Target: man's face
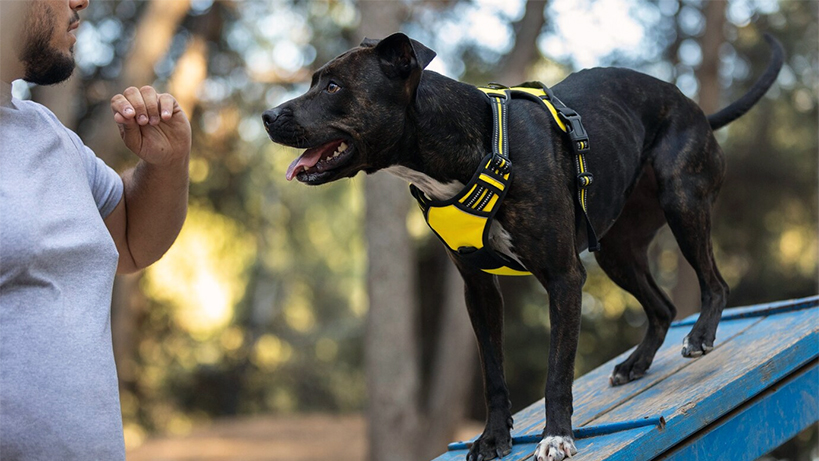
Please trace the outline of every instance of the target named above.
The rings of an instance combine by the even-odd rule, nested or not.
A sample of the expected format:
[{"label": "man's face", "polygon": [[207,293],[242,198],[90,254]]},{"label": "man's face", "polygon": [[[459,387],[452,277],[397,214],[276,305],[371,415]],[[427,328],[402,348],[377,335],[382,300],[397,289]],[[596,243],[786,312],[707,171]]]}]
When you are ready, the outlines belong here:
[{"label": "man's face", "polygon": [[72,74],[74,67],[73,46],[76,40],[74,33],[79,23],[78,11],[88,5],[86,0],[32,0],[23,33],[24,41],[19,57],[25,67],[25,80],[29,82],[44,85],[55,84],[66,80]]}]

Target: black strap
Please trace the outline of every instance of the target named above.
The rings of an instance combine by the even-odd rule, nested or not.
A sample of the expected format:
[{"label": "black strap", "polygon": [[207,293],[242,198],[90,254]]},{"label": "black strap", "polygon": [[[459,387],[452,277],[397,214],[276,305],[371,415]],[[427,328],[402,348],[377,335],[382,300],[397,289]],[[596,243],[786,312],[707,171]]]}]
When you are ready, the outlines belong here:
[{"label": "black strap", "polygon": [[567,107],[560,99],[556,97],[552,90],[540,82],[528,82],[520,86],[530,86],[537,85],[546,93],[553,106],[565,123],[571,142],[577,176],[577,203],[586,221],[588,248],[590,252],[600,251],[600,244],[588,214],[587,189],[593,182],[593,176],[588,169],[586,155],[590,150],[589,137],[582,123],[580,115],[575,111]]}]

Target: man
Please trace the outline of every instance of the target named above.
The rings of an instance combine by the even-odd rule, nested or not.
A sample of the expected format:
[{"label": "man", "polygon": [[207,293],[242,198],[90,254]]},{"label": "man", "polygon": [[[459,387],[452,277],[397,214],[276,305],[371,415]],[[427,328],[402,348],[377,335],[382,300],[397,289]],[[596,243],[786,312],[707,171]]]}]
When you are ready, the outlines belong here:
[{"label": "man", "polygon": [[158,260],[174,241],[184,221],[187,209],[188,165],[191,142],[190,122],[171,95],[159,94],[151,87],[129,88],[110,100],[114,119],[126,146],[142,160],[120,178],[42,105],[12,98],[10,83],[18,77],[37,84],[54,84],[69,78],[74,66],[73,47],[80,11],[88,6],[88,0],[0,1],[0,205],[0,458],[4,460],[108,460],[125,459],[116,372],[111,343],[110,304],[114,274],[137,271]]}]

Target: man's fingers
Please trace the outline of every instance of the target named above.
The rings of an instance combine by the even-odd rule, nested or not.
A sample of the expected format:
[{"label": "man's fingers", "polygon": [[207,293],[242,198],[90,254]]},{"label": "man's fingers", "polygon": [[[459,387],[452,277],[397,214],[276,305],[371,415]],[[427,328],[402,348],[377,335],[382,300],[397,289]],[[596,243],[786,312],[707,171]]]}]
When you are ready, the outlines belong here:
[{"label": "man's fingers", "polygon": [[140,125],[148,125],[149,120],[145,104],[140,90],[135,87],[130,87],[122,92],[125,97],[135,110],[135,120]]},{"label": "man's fingers", "polygon": [[166,121],[171,119],[173,115],[176,108],[176,101],[174,97],[169,94],[165,93],[159,95],[159,107],[161,118]]},{"label": "man's fingers", "polygon": [[176,111],[181,110],[173,96],[166,93],[158,94],[152,86],[144,86],[140,88],[130,87],[111,99],[111,108],[115,115],[115,121],[120,124],[127,124],[129,120],[140,126],[151,125],[156,125],[163,121],[171,120]]},{"label": "man's fingers", "polygon": [[152,87],[147,85],[140,88],[140,92],[143,100],[150,125],[156,125],[160,122],[159,103],[159,99],[156,90]]},{"label": "man's fingers", "polygon": [[[136,114],[136,113],[131,103],[122,94],[118,94],[111,99],[111,108],[116,117],[118,114],[124,120],[133,120]],[[117,123],[123,123],[125,122],[117,121]]]},{"label": "man's fingers", "polygon": [[132,150],[136,149],[139,150],[141,143],[140,126],[139,122],[140,112],[136,109],[141,106],[144,113],[144,104],[141,104],[141,96],[138,100],[139,104],[135,103],[135,94],[139,94],[139,92],[134,93],[135,88],[130,88],[125,90],[122,94],[115,95],[111,101],[111,107],[114,114],[113,118],[118,127],[121,136],[126,145]]}]

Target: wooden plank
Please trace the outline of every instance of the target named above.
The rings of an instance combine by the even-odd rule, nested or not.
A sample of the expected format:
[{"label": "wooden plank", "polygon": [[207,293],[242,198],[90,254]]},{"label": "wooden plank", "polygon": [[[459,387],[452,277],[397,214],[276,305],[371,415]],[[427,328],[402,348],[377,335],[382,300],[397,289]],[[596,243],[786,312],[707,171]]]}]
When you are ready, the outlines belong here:
[{"label": "wooden plank", "polygon": [[819,352],[819,335],[815,312],[808,315],[804,311],[768,317],[710,354],[695,360],[692,364],[630,400],[627,405],[623,405],[601,416],[595,423],[629,420],[643,413],[661,414],[666,417],[667,425],[664,431],[651,431],[640,437],[631,437],[627,440],[578,456],[576,460],[608,460],[638,461],[651,459],[764,390],[817,356]]},{"label": "wooden plank", "polygon": [[814,360],[811,365],[768,390],[722,418],[707,429],[684,441],[670,452],[661,456],[657,461],[729,461],[754,460],[780,445],[819,420],[819,364]]},{"label": "wooden plank", "polygon": [[[657,353],[655,360],[648,372],[643,378],[617,387],[610,387],[608,378],[615,365],[625,360],[634,348],[624,353],[578,379],[573,386],[574,407],[573,426],[578,427],[589,425],[600,415],[628,401],[635,396],[687,366],[691,365],[693,361],[682,357],[680,352],[683,339],[689,330],[684,328],[669,331],[663,346]],[[514,435],[529,434],[543,430],[545,412],[544,400],[541,399],[515,415],[515,426]],[[715,349],[760,321],[760,319],[749,319],[718,326]],[[639,416],[654,416],[647,413]]]},{"label": "wooden plank", "polygon": [[[690,329],[679,328],[670,330],[648,373],[642,379],[617,387],[611,387],[608,382],[608,377],[615,365],[625,360],[634,348],[623,353],[575,381],[573,388],[574,404],[573,427],[579,427],[587,425],[599,415],[625,402],[681,369],[692,364],[692,360],[683,358],[680,354],[682,340]],[[540,399],[514,415],[515,425],[513,436],[537,433],[541,432],[544,426],[545,411],[544,400]],[[760,321],[760,319],[748,319],[719,325],[715,349]],[[512,453],[503,460],[514,461],[525,459],[534,449],[533,445],[514,447]],[[439,456],[435,461],[464,460],[467,450],[458,450]],[[618,438],[606,436],[606,440]],[[480,434],[476,434],[473,440]]]},{"label": "wooden plank", "polygon": [[[577,460],[608,459],[638,460],[650,459],[719,417],[733,408],[791,372],[819,351],[817,308],[765,317],[749,318],[720,323],[715,351],[694,361],[680,357],[680,344],[690,328],[672,328],[647,375],[641,379],[615,388],[608,387],[608,377],[615,364],[625,359],[631,351],[626,352],[577,380],[573,388],[575,412],[572,423],[576,427],[629,420],[661,414],[675,423],[668,429],[643,428],[577,441],[579,453]],[[514,436],[541,432],[543,426],[544,409],[542,398],[515,415]],[[502,460],[511,461],[529,459],[535,447],[533,443],[513,447],[513,452]],[[466,449],[444,454],[435,461],[464,460]],[[723,392],[730,398],[720,399]]]},{"label": "wooden plank", "polygon": [[[815,296],[760,304],[726,309],[722,313],[721,321],[732,320],[739,318],[746,318],[752,316],[765,316],[805,309],[816,307],[819,303],[819,295]],[[684,326],[690,326],[694,324],[698,318],[700,314],[694,314],[686,318],[672,323],[672,328]]]}]

